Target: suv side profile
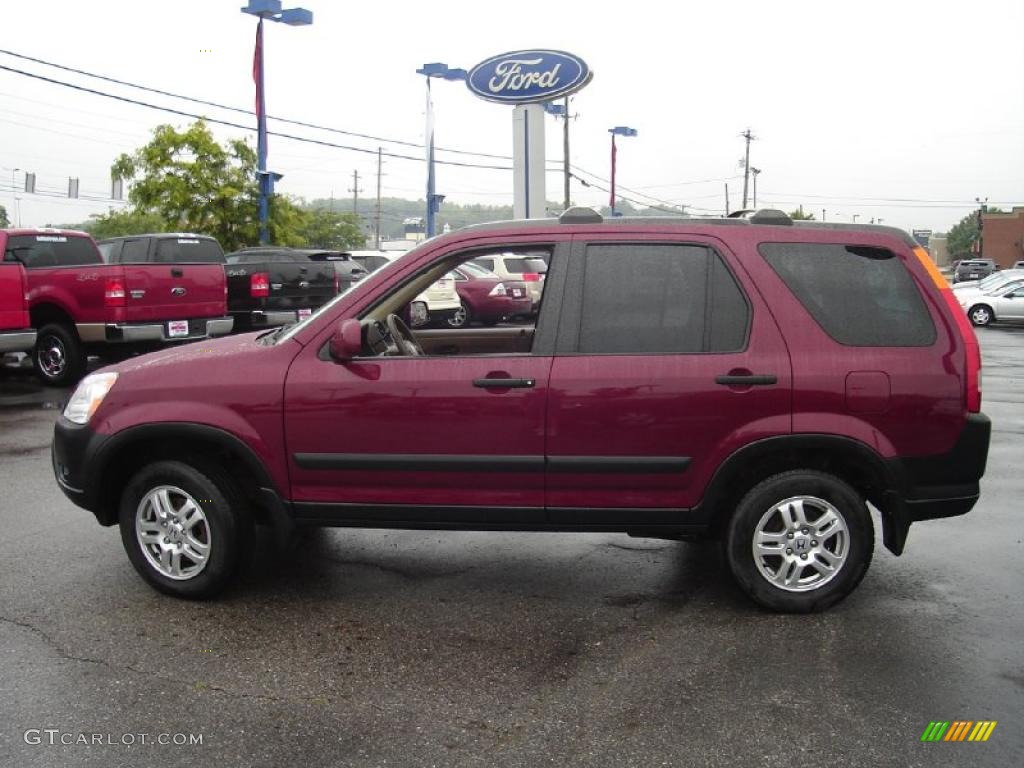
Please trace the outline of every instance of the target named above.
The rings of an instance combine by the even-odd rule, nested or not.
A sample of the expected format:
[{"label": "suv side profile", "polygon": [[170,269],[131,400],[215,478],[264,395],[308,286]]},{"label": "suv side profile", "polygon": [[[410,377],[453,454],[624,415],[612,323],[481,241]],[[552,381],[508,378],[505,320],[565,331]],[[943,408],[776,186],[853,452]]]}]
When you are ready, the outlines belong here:
[{"label": "suv side profile", "polygon": [[[98,371],[81,383],[54,428],[53,467],[62,492],[106,526],[118,525],[126,552],[139,574],[158,591],[185,598],[213,597],[231,581],[255,524],[270,525],[283,541],[299,526],[469,530],[607,531],[721,545],[730,574],[751,599],[772,611],[807,612],[825,609],[851,593],[868,570],[875,544],[871,507],[879,511],[885,547],[900,555],[913,522],[964,514],[978,501],[991,427],[981,410],[980,351],[969,321],[926,253],[906,233],[889,227],[792,221],[782,212],[760,212],[747,219],[610,219],[586,209],[570,209],[561,218],[474,226],[429,240],[292,326],[139,357]],[[541,253],[549,268],[535,325],[409,330],[400,315],[417,294],[459,265],[494,253]]]}]

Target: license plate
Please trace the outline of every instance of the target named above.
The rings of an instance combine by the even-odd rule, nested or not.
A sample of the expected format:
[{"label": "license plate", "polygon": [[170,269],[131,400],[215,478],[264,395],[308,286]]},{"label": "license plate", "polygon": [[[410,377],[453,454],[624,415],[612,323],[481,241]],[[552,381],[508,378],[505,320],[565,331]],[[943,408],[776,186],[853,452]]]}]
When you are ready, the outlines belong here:
[{"label": "license plate", "polygon": [[188,321],[168,321],[168,336],[172,338],[188,336],[189,332],[189,326]]},{"label": "license plate", "polygon": [[301,320],[310,317],[312,313],[312,309],[308,308],[298,309],[298,318]]},{"label": "license plate", "polygon": [[979,274],[977,273],[970,273],[969,278],[971,279],[975,279],[979,277]]},{"label": "license plate", "polygon": [[520,298],[525,294],[522,290],[517,288],[513,288],[512,291],[512,296],[515,298]]}]

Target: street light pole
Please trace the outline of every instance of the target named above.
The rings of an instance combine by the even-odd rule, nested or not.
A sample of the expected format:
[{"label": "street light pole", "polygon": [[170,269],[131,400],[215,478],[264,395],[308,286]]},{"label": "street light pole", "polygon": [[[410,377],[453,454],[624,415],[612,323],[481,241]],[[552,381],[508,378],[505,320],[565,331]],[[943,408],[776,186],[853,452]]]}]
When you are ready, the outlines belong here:
[{"label": "street light pole", "polygon": [[436,215],[444,199],[444,195],[437,195],[435,189],[435,170],[434,147],[433,112],[431,93],[431,78],[436,77],[447,80],[456,81],[465,81],[468,74],[466,70],[457,68],[449,68],[445,63],[435,62],[425,64],[415,72],[425,76],[427,97],[426,106],[426,125],[425,138],[427,173],[426,198],[426,239],[432,238],[436,233]]},{"label": "street light pole", "polygon": [[617,153],[616,140],[617,135],[628,137],[633,137],[637,136],[637,130],[626,126],[619,126],[608,129],[611,136],[611,169],[610,200],[611,216],[616,217],[616,176],[617,164],[616,157]]},{"label": "street light pole", "polygon": [[255,107],[257,122],[257,171],[259,190],[258,210],[259,222],[259,241],[261,245],[269,244],[269,198],[274,193],[274,182],[281,179],[282,175],[267,171],[267,136],[264,74],[263,21],[268,19],[294,26],[303,26],[312,24],[312,12],[303,8],[281,9],[281,0],[248,0],[248,5],[239,10],[259,18],[253,64],[253,76],[256,87]]},{"label": "street light pole", "polygon": [[751,166],[750,171],[753,177],[753,207],[756,211],[757,207],[757,179],[761,171],[762,170]]}]

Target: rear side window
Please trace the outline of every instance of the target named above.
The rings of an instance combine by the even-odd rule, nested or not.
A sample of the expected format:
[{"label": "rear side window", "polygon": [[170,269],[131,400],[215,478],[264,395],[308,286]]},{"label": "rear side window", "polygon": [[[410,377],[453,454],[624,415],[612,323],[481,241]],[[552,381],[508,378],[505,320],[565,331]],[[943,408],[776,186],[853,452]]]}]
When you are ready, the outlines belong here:
[{"label": "rear side window", "polygon": [[60,234],[12,235],[7,240],[3,261],[20,261],[27,269],[66,266],[76,266],[102,264],[102,257],[91,239]]},{"label": "rear side window", "polygon": [[162,238],[157,240],[156,252],[154,261],[158,263],[224,263],[224,258],[219,244],[213,240],[193,238]]},{"label": "rear side window", "polygon": [[582,353],[667,354],[739,351],[745,344],[750,317],[748,303],[719,255],[703,246],[639,244],[589,245],[586,254],[578,351]]},{"label": "rear side window", "polygon": [[921,296],[905,266],[893,252],[883,248],[830,244],[790,243],[763,243],[758,247],[762,255],[818,324],[831,338],[843,345],[873,347],[905,347],[930,346],[936,340],[936,330]]}]

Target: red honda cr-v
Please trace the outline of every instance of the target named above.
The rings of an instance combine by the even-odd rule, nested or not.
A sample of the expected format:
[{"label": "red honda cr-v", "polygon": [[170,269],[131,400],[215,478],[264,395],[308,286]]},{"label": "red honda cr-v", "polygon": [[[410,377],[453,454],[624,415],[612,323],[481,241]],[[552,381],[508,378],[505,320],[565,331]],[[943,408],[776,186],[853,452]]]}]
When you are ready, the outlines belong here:
[{"label": "red honda cr-v", "polygon": [[[594,212],[574,208],[559,219],[475,226],[431,240],[363,280],[298,325],[162,351],[105,368],[82,381],[56,426],[52,463],[61,489],[105,525],[119,524],[125,549],[138,572],[158,590],[184,597],[209,597],[225,586],[246,550],[253,523],[270,524],[284,538],[298,525],[439,529],[607,531],[673,539],[720,539],[736,582],[757,602],[772,609],[805,612],[829,607],[851,592],[868,569],[875,541],[870,505],[880,512],[884,544],[900,555],[912,521],[967,513],[978,499],[991,426],[980,410],[980,356],[977,340],[945,281],[907,234],[891,228],[794,222],[780,212],[762,212],[746,220],[628,219],[603,220]],[[409,330],[400,318],[406,305],[435,280],[471,258],[516,253],[546,254],[550,265],[535,326]]]}]

